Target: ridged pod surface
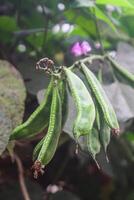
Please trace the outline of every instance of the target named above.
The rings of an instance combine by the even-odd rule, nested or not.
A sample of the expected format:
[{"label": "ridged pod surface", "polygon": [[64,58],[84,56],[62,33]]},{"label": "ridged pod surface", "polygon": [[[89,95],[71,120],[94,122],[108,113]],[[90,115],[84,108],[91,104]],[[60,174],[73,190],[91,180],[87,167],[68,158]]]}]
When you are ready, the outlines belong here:
[{"label": "ridged pod surface", "polygon": [[106,155],[107,158],[107,148],[110,142],[111,136],[111,130],[110,128],[105,121],[102,111],[100,108],[100,107],[97,103],[96,111],[97,115],[96,117],[96,121],[97,129],[99,133],[100,142]]},{"label": "ridged pod surface", "polygon": [[53,79],[54,78],[52,78],[49,85],[47,90],[43,101],[32,114],[27,120],[27,121],[20,125],[15,128],[11,134],[10,139],[11,140],[29,138],[34,136],[40,132],[48,126],[49,117],[50,113],[50,109],[51,103],[50,104],[52,97]]},{"label": "ridged pod surface", "polygon": [[37,158],[37,161],[41,163],[41,165],[46,165],[50,162],[53,157],[57,147],[61,131],[62,115],[62,108],[61,99],[59,94],[59,90],[57,86],[58,85],[54,86],[53,91],[52,102],[51,106],[50,115],[48,131],[43,142],[41,149]]},{"label": "ridged pod surface", "polygon": [[107,148],[110,142],[111,134],[110,128],[109,128],[107,124],[103,124],[103,125],[99,132],[100,132],[100,141],[102,145],[105,152],[106,154],[107,152]]},{"label": "ridged pod surface", "polygon": [[86,87],[80,78],[76,75],[70,70],[66,68],[64,68],[64,70],[67,80],[70,91],[75,103],[77,111],[77,114],[76,119],[74,123],[73,129],[73,133],[76,140],[80,137],[80,136],[89,134],[91,132],[95,118],[95,108],[94,103]]},{"label": "ridged pod surface", "polygon": [[79,139],[79,143],[80,147],[82,150],[83,151],[87,153],[89,153],[89,155],[93,158],[96,163],[98,167],[99,168],[100,168],[98,164],[96,159],[96,155],[100,152],[101,148],[101,145],[99,135],[99,131],[97,129],[93,128],[91,133],[87,135],[81,136]]},{"label": "ridged pod surface", "polygon": [[[62,110],[62,129],[66,121],[68,112],[68,99],[67,94],[66,83],[63,79],[62,82],[61,80],[57,86],[59,90],[60,98],[61,96]],[[44,139],[45,141],[45,136],[44,136],[35,147],[33,153],[33,159],[34,161],[37,157],[39,153],[39,150],[40,152]]]},{"label": "ridged pod surface", "polygon": [[68,113],[68,98],[67,89],[67,85],[65,80],[61,80],[63,81],[60,81],[59,86],[59,91],[61,99],[62,105],[62,126],[63,128],[67,119]]},{"label": "ridged pod surface", "polygon": [[90,88],[91,89],[94,96],[98,104],[99,104],[104,116],[104,118],[109,127],[113,130],[113,133],[118,134],[119,132],[119,126],[115,112],[106,94],[101,85],[95,76],[87,67],[84,63],[81,63],[81,67],[82,71],[86,78]]},{"label": "ridged pod surface", "polygon": [[101,146],[99,138],[99,132],[95,129],[93,129],[91,134],[88,134],[87,139],[87,146],[89,154],[93,157],[94,160],[96,160],[96,154],[98,154],[100,152]]},{"label": "ridged pod surface", "polygon": [[123,67],[122,67],[114,60],[109,56],[107,56],[107,58],[110,62],[113,70],[114,72],[115,77],[121,82],[122,82],[131,86],[132,87],[134,87],[134,74],[130,73],[128,70]]}]

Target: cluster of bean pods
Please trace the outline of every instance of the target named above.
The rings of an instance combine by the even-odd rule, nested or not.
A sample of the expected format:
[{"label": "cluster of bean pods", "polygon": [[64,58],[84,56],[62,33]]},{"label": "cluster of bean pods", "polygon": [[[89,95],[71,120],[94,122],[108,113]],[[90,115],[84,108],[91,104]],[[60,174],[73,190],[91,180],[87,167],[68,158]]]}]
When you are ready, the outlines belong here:
[{"label": "cluster of bean pods", "polygon": [[[34,163],[33,168],[34,172],[34,176],[37,177],[39,173],[43,173],[43,169],[52,159],[56,151],[62,129],[66,121],[69,107],[68,106],[68,96],[67,91],[68,89],[74,101],[75,107],[76,105],[77,115],[72,129],[74,140],[76,141],[77,145],[81,144],[81,139],[83,142],[82,149],[88,151],[95,161],[96,160],[96,156],[100,151],[102,146],[106,154],[108,145],[110,141],[111,133],[118,135],[120,130],[119,131],[119,127],[115,112],[100,83],[95,76],[87,66],[82,61],[77,64],[84,76],[91,91],[89,91],[82,80],[73,72],[71,68],[64,67],[60,67],[56,68],[53,62],[47,58],[45,58],[40,60],[37,64],[37,68],[45,70],[45,72],[51,75],[51,79],[48,87],[43,101],[28,119],[28,120],[14,129],[10,137],[10,140],[15,140],[27,138],[30,138],[34,136],[39,133],[47,127],[48,127],[47,133],[42,139],[36,146],[33,153],[33,157]],[[117,72],[117,78],[122,77],[123,81],[129,83],[133,86],[134,84],[134,76],[121,67],[114,61],[108,56],[104,57],[111,63],[113,70]]]}]

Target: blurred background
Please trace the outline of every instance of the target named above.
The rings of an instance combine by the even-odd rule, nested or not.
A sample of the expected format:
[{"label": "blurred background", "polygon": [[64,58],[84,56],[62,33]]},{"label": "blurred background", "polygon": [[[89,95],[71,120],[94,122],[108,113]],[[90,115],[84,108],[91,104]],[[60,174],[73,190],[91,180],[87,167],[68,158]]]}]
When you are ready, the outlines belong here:
[{"label": "blurred background", "polygon": [[[71,133],[71,122],[73,121],[75,112],[73,102],[69,99],[69,107],[71,111],[62,133],[58,150],[50,164],[45,169],[45,173],[36,180],[33,177],[31,168],[32,164],[32,153],[35,146],[46,132],[41,133],[33,139],[28,140],[24,140],[8,143],[10,133],[16,126],[27,119],[43,99],[44,89],[48,86],[49,78],[43,71],[37,71],[35,68],[36,62],[43,57],[47,57],[53,60],[57,66],[63,65],[70,66],[76,61],[87,55],[96,54],[102,55],[108,52],[112,56],[125,68],[134,74],[134,0],[79,0],[37,0],[1,0],[0,3],[0,152],[1,156],[0,161],[0,200],[7,200],[63,200],[134,200],[134,98],[134,89],[131,87],[113,80],[107,63],[102,64],[98,62],[93,62],[91,69],[97,76],[101,66],[101,77],[104,88],[115,109],[121,128],[121,136],[118,138],[112,136],[108,151],[109,163],[107,163],[103,151],[97,157],[101,169],[99,170],[90,156],[81,151],[76,156],[75,151],[75,143],[69,136]],[[83,46],[85,46],[86,51],[82,51]]]}]

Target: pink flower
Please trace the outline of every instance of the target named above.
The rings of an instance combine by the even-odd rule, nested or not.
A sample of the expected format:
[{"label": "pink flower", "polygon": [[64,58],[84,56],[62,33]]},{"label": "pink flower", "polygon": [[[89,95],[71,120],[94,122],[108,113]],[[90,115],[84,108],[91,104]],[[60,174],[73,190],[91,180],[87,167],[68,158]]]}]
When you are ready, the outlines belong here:
[{"label": "pink flower", "polygon": [[81,44],[82,54],[87,55],[88,52],[91,52],[92,48],[91,47],[87,41],[83,41]]},{"label": "pink flower", "polygon": [[81,56],[82,54],[81,47],[79,42],[77,42],[72,46],[71,51],[71,52],[74,56],[78,57],[76,56]]},{"label": "pink flower", "polygon": [[81,42],[83,43],[77,42],[73,45],[71,49],[71,53],[76,57],[83,55],[87,55],[87,53],[89,53],[92,49],[88,42],[86,41]]}]

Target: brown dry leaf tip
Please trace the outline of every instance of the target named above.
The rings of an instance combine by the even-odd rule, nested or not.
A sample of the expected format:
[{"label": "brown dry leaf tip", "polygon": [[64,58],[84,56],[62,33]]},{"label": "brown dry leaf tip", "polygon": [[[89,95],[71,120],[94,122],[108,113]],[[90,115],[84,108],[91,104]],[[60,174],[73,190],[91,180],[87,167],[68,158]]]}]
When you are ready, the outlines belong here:
[{"label": "brown dry leaf tip", "polygon": [[111,129],[112,134],[116,136],[119,136],[120,134],[120,129],[118,128],[115,128]]},{"label": "brown dry leaf tip", "polygon": [[40,174],[43,175],[44,174],[44,170],[42,169],[44,169],[44,165],[42,165],[40,161],[36,160],[33,165],[32,167],[34,178],[37,179]]},{"label": "brown dry leaf tip", "polygon": [[46,71],[54,65],[54,63],[51,59],[47,58],[43,58],[39,60],[36,64],[36,69],[42,69]]}]

